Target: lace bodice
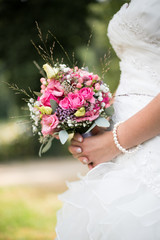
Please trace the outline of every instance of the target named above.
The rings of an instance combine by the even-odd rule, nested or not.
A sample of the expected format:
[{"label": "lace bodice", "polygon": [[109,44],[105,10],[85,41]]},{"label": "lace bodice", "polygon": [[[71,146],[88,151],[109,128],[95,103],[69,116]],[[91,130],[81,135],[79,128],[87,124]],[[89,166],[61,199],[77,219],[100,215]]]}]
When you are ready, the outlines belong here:
[{"label": "lace bodice", "polygon": [[[108,36],[112,45],[121,61],[120,62],[121,75],[120,79],[120,83],[116,93],[114,105],[115,111],[113,118],[113,122],[117,122],[126,120],[140,110],[156,96],[160,91],[160,11],[160,0],[131,0],[130,4],[124,4],[118,13],[114,15],[114,16],[110,22],[108,29]],[[120,156],[116,161],[122,164],[133,164],[133,169],[135,169],[135,175],[140,178],[160,196],[160,176],[159,178],[160,164],[159,158],[160,152],[160,136],[158,136],[153,139],[143,144],[141,151],[138,151],[137,154],[129,156]]]},{"label": "lace bodice", "polygon": [[135,50],[140,51],[144,53],[144,51],[149,52],[158,56],[159,58],[160,52],[160,0],[131,0],[130,4],[124,4],[118,13],[114,15],[113,19],[110,22],[108,29],[108,35],[113,47],[120,58],[123,58],[123,54],[128,50],[134,49]]},{"label": "lace bodice", "polygon": [[[155,96],[160,90],[160,69],[159,65],[160,61],[160,0],[131,0],[130,4],[124,4],[118,13],[114,15],[108,27],[108,36],[112,45],[121,61],[120,66],[122,74],[121,75],[121,81],[118,90],[122,94],[121,88],[123,88],[123,92],[134,92],[148,94]],[[131,83],[128,85],[128,81]]]}]

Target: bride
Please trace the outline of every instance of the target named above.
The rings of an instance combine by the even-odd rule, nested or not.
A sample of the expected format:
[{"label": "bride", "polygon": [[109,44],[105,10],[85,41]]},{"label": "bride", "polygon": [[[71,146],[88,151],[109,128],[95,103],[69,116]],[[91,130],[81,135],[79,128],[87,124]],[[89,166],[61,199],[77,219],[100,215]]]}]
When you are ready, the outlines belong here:
[{"label": "bride", "polygon": [[119,85],[114,100],[114,105],[115,113],[112,119],[114,124],[111,130],[96,129],[96,135],[84,139],[80,134],[76,134],[72,140],[69,151],[84,164],[88,164],[90,170],[87,175],[76,182],[68,183],[69,190],[59,196],[60,200],[64,202],[63,208],[58,212],[58,220],[56,229],[57,235],[57,240],[160,240],[160,66],[160,0],[131,0],[130,4],[124,4],[120,10],[111,20],[108,29],[108,35],[111,43],[121,61],[120,62],[121,76]]}]

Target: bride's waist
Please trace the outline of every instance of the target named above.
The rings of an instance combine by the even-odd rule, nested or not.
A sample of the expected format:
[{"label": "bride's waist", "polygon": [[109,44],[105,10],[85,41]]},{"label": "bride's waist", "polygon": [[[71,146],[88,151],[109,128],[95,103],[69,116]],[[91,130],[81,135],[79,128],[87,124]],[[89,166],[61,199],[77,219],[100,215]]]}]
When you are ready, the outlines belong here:
[{"label": "bride's waist", "polygon": [[137,58],[133,56],[129,56],[131,57],[124,57],[120,63],[121,73],[121,75],[119,89],[120,92],[129,93],[133,92],[141,94],[145,94],[154,96],[158,94],[160,91],[160,70],[158,64],[158,62],[150,62],[146,59],[142,58]]},{"label": "bride's waist", "polygon": [[122,89],[118,88],[116,94],[114,98],[114,104],[113,104],[115,112],[113,116],[113,120],[114,122],[125,121],[143,108],[155,97],[151,95],[144,92],[143,93],[139,93],[135,88],[135,92],[129,92],[122,91],[124,92],[119,91]]},{"label": "bride's waist", "polygon": [[126,69],[122,71],[120,79],[120,83],[119,86],[117,90],[119,93],[120,94],[134,93],[135,95],[138,94],[144,96],[142,95],[146,95],[154,97],[160,92],[160,80],[158,75],[149,73],[145,71],[143,73],[141,70],[141,72],[135,69]]}]

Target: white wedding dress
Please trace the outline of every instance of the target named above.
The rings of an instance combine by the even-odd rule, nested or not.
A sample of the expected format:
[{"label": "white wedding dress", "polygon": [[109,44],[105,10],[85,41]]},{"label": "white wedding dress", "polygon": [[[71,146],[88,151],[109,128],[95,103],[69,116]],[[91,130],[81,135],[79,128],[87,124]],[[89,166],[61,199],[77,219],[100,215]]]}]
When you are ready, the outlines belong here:
[{"label": "white wedding dress", "polygon": [[[57,236],[57,240],[160,240],[160,135],[141,145],[141,149],[132,154],[123,154],[109,162],[102,163],[90,171],[86,176],[82,177],[79,181],[68,183],[68,191],[58,196],[64,203],[64,207],[57,213],[57,225],[56,230]],[[130,4],[124,4],[120,10],[113,18],[110,22],[108,29],[108,35],[112,45],[120,59],[121,77],[114,104],[115,112],[113,119],[114,123],[125,120],[147,105],[160,91],[160,0],[131,0]],[[125,94],[129,96],[118,96]]]}]

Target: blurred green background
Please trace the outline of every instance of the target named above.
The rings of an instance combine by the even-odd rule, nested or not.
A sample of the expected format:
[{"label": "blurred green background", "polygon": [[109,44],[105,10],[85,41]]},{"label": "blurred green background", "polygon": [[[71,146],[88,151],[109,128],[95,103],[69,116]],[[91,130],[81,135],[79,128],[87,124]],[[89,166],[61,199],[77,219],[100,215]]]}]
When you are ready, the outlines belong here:
[{"label": "blurred green background", "polygon": [[[106,54],[108,63],[110,68],[105,77],[105,81],[109,84],[111,91],[114,92],[118,84],[120,72],[119,71],[118,59],[111,46],[107,37],[107,26],[114,13],[116,13],[126,1],[122,0],[76,0],[0,0],[0,164],[10,164],[16,161],[25,162],[31,159],[38,159],[38,152],[40,145],[38,142],[37,137],[32,135],[29,113],[27,109],[26,104],[22,99],[24,95],[16,95],[9,87],[6,83],[15,84],[19,87],[28,91],[28,87],[39,92],[40,84],[39,80],[41,76],[33,63],[35,60],[41,67],[44,63],[31,42],[32,39],[37,45],[41,44],[39,39],[35,21],[37,21],[45,37],[49,29],[54,34],[69,55],[71,60],[74,53],[77,64],[80,68],[84,64],[92,71],[101,75],[102,70],[101,59]],[[54,225],[56,220],[55,213],[60,204],[56,198],[56,193],[49,188],[44,189],[15,187],[6,187],[0,189],[0,239],[6,240],[13,239],[17,240],[34,239],[52,239],[51,234],[54,228],[49,228],[50,224]],[[67,146],[62,146],[59,141],[55,140],[51,149],[41,158],[52,157],[54,161],[59,156],[65,158],[70,155],[67,150]],[[63,57],[66,64],[67,60],[57,42],[54,49],[54,59]],[[52,45],[53,39],[51,36],[48,40],[48,46]],[[88,48],[87,45],[92,34],[92,37]],[[19,211],[15,210],[19,207]],[[23,228],[24,225],[28,227]]]}]

